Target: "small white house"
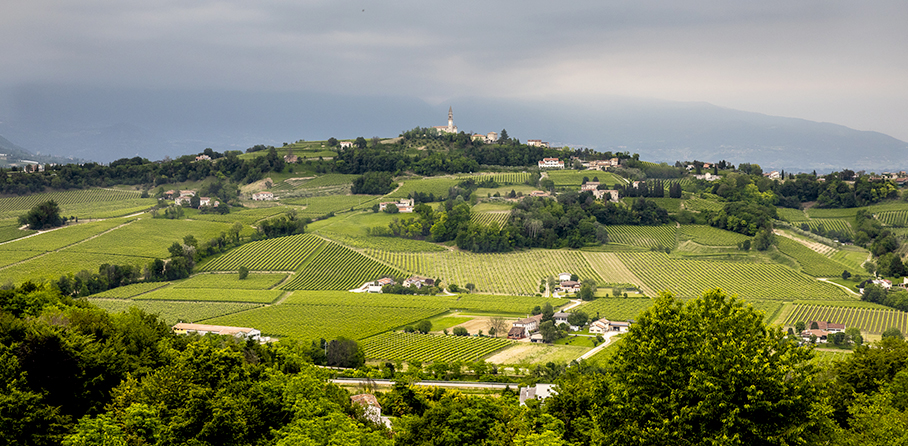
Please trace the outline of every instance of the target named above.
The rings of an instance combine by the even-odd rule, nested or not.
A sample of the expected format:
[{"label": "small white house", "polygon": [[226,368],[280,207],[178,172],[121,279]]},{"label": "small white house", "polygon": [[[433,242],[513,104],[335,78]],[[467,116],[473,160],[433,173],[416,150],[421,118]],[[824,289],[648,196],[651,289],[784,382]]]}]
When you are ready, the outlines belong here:
[{"label": "small white house", "polygon": [[570,281],[572,276],[572,274],[571,273],[563,272],[561,273],[559,273],[558,277],[560,282],[566,281]]},{"label": "small white house", "polygon": [[252,199],[256,201],[269,201],[274,200],[274,196],[273,192],[265,191],[262,192],[252,193]]},{"label": "small white house", "polygon": [[537,163],[540,169],[564,169],[564,162],[556,158],[545,158]]},{"label": "small white house", "polygon": [[520,389],[519,405],[525,405],[526,400],[537,400],[541,401],[557,393],[554,389],[554,384],[545,384],[539,383],[532,387],[525,387]]}]

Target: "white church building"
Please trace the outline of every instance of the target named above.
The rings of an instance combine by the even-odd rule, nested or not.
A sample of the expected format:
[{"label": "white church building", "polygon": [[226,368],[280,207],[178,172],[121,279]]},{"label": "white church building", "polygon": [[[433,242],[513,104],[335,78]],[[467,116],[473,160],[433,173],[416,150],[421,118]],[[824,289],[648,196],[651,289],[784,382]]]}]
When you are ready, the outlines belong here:
[{"label": "white church building", "polygon": [[458,133],[458,128],[454,125],[453,120],[453,112],[452,107],[449,107],[448,122],[447,126],[434,126],[433,128],[437,130],[440,133],[454,133],[454,134]]}]

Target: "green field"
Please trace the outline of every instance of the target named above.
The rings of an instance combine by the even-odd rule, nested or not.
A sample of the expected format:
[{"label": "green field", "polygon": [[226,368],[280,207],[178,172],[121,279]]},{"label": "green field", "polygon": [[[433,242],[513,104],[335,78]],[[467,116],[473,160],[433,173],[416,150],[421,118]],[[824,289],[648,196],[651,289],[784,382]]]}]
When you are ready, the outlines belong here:
[{"label": "green field", "polygon": [[198,267],[197,271],[237,271],[242,265],[253,271],[294,271],[310,256],[324,246],[326,242],[319,237],[309,234],[302,234],[247,243],[226,253],[208,261]]},{"label": "green field", "polygon": [[706,290],[717,287],[749,300],[776,300],[813,298],[833,300],[849,300],[854,298],[838,287],[814,280],[781,265],[769,263],[729,262],[705,260],[677,259],[661,253],[651,252],[630,253],[622,252],[616,254],[631,271],[644,281],[649,288],[657,291],[669,290],[679,297],[696,297]]},{"label": "green field", "polygon": [[299,215],[314,218],[320,217],[333,212],[336,213],[348,211],[351,209],[367,209],[379,202],[381,197],[370,195],[329,195],[325,196],[316,196],[284,199],[280,200],[284,203],[297,206],[302,206],[303,210],[299,211]]},{"label": "green field", "polygon": [[627,184],[624,180],[617,176],[609,172],[594,170],[584,170],[580,171],[572,170],[551,170],[547,172],[548,177],[554,182],[556,187],[572,187],[579,188],[582,184],[583,177],[587,177],[590,181],[594,181],[594,177],[598,177],[600,184],[606,184],[610,188],[617,184]]},{"label": "green field", "polygon": [[137,191],[114,190],[108,189],[86,189],[69,191],[44,193],[5,198],[0,198],[0,219],[15,217],[24,214],[35,205],[50,200],[55,200],[60,207],[62,216],[75,216],[81,219],[86,218],[108,218],[125,215],[152,207],[157,201],[152,198],[140,198],[141,192]]},{"label": "green field", "polygon": [[25,229],[19,229],[21,225],[19,224],[17,219],[6,220],[0,221],[0,243],[12,240],[36,233],[37,231]]},{"label": "green field", "polygon": [[376,280],[388,276],[398,277],[403,275],[401,271],[377,261],[351,249],[336,243],[327,243],[325,247],[316,253],[311,259],[307,260],[291,280],[281,288],[288,290],[343,290],[357,288],[366,282]]},{"label": "green field", "polygon": [[604,318],[621,321],[634,320],[643,312],[654,304],[655,300],[646,298],[641,298],[637,299],[631,298],[600,298],[590,302],[586,302],[582,305],[571,310],[571,312],[576,311],[582,311],[586,313],[592,321]]},{"label": "green field", "polygon": [[250,273],[245,280],[240,280],[238,273],[231,273],[227,274],[199,274],[180,282],[175,283],[173,287],[177,289],[190,288],[209,288],[228,289],[265,290],[270,289],[284,280],[287,276],[286,274]]},{"label": "green field", "polygon": [[704,199],[700,198],[691,198],[684,201],[684,207],[689,210],[696,211],[721,211],[724,207],[724,203],[713,200]]},{"label": "green field", "polygon": [[103,221],[72,224],[44,232],[24,240],[19,240],[0,245],[0,252],[21,250],[26,251],[53,251],[62,249],[125,224],[133,222],[135,220],[117,219],[111,219]]},{"label": "green field", "polygon": [[653,226],[628,226],[616,225],[606,227],[609,237],[609,242],[646,248],[655,247],[663,247],[674,248],[677,243],[677,231],[676,227],[671,225]]},{"label": "green field", "polygon": [[681,237],[702,245],[713,246],[734,246],[750,237],[741,234],[704,225],[682,225],[680,231]]},{"label": "green field", "polygon": [[202,214],[193,210],[185,210],[187,218],[197,220],[226,223],[240,222],[244,225],[251,225],[258,221],[284,214],[294,209],[288,206],[276,205],[271,206],[252,208],[232,208],[231,212],[227,214]]},{"label": "green field", "polygon": [[425,319],[441,313],[439,309],[419,308],[368,307],[353,305],[274,305],[207,320],[204,323],[221,325],[251,327],[259,329],[265,336],[291,337],[305,341],[320,339],[334,339],[341,336],[353,339],[363,339]]},{"label": "green field", "polygon": [[231,302],[196,302],[124,300],[91,297],[87,300],[97,306],[110,312],[123,312],[132,307],[138,308],[148,313],[157,314],[168,324],[175,324],[179,322],[199,322],[203,320],[235,313],[259,307],[262,304]]},{"label": "green field", "polygon": [[137,257],[160,258],[166,258],[170,256],[168,249],[174,242],[182,243],[185,236],[192,235],[200,245],[228,231],[231,225],[224,223],[204,221],[186,220],[155,219],[146,217],[87,241],[71,248],[70,251],[92,254],[112,254]]},{"label": "green field", "polygon": [[354,248],[379,250],[397,252],[435,252],[446,251],[445,247],[435,244],[420,240],[416,240],[393,237],[363,236],[353,236],[336,233],[326,230],[321,230],[317,232],[325,237]]},{"label": "green field", "polygon": [[427,178],[406,179],[403,183],[397,190],[392,192],[385,197],[388,198],[407,198],[411,193],[418,192],[428,194],[433,194],[437,198],[447,198],[449,189],[464,180],[466,178],[440,177],[425,177]]},{"label": "green field", "polygon": [[796,223],[808,220],[808,217],[803,210],[779,207],[777,209],[777,213],[780,219],[784,220],[789,222]]},{"label": "green field", "polygon": [[127,299],[170,285],[170,282],[140,282],[107,290],[103,292],[95,294],[89,297],[89,299],[96,298],[119,299]]},{"label": "green field", "polygon": [[180,301],[223,302],[243,302],[268,304],[277,300],[284,292],[280,290],[253,290],[231,289],[209,288],[178,288],[169,287],[139,295],[134,297],[135,300],[157,300]]},{"label": "green field", "polygon": [[570,272],[576,274],[582,279],[593,279],[600,283],[606,282],[594,270],[579,251],[534,249],[512,253],[478,254],[460,251],[449,251],[434,253],[402,253],[372,250],[365,251],[371,256],[410,274],[439,278],[447,284],[456,284],[460,287],[472,282],[478,291],[485,293],[502,294],[532,295],[538,293],[540,281],[544,278],[563,272]]},{"label": "green field", "polygon": [[[848,267],[838,262],[818,253],[804,245],[786,237],[776,237],[776,245],[781,252],[795,259],[801,267],[803,272],[812,276],[819,277],[835,277],[840,276]],[[853,274],[858,271],[852,271]]]},{"label": "green field", "polygon": [[388,332],[363,340],[362,345],[368,358],[395,360],[414,360],[423,362],[438,361],[442,362],[463,361],[473,361],[514,343],[506,339],[483,337],[471,337],[449,336],[426,334],[413,334]]},{"label": "green field", "polygon": [[524,315],[528,313],[536,306],[543,306],[548,302],[555,308],[570,303],[564,299],[523,296],[507,296],[495,295],[463,294],[451,296],[443,295],[409,295],[354,293],[343,291],[295,291],[281,305],[355,305],[365,307],[424,308],[442,310],[460,310],[483,313],[495,313],[517,315]]},{"label": "green field", "polygon": [[479,225],[489,226],[493,223],[497,224],[499,228],[503,228],[510,217],[510,212],[502,212],[481,212],[477,213],[475,212],[471,214],[471,223],[481,224]]},{"label": "green field", "polygon": [[908,313],[892,309],[870,308],[859,308],[842,306],[795,304],[783,322],[785,325],[792,326],[799,321],[826,321],[844,324],[848,327],[857,327],[865,334],[880,334],[887,329],[894,327],[905,333],[908,328]]}]

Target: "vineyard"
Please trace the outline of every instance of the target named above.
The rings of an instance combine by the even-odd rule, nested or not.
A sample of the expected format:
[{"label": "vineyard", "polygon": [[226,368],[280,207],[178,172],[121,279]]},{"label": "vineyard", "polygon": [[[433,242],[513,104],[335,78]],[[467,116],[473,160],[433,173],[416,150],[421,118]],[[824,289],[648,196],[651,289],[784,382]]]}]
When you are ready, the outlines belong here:
[{"label": "vineyard", "polygon": [[180,322],[198,322],[208,319],[235,313],[259,307],[262,304],[229,302],[203,302],[155,301],[142,301],[122,300],[92,297],[87,300],[93,304],[109,312],[125,312],[130,308],[135,307],[148,313],[157,314],[168,324],[174,324]]},{"label": "vineyard", "polygon": [[710,200],[699,198],[690,198],[683,203],[686,209],[694,211],[721,211],[724,207],[724,203],[719,202],[714,200]]},{"label": "vineyard", "polygon": [[523,184],[530,178],[530,174],[526,172],[503,172],[501,173],[475,174],[461,175],[457,175],[458,181],[461,181],[468,178],[471,178],[478,182],[491,177],[496,182],[501,185],[506,185]]},{"label": "vineyard", "polygon": [[39,234],[30,238],[0,245],[0,252],[21,250],[26,251],[54,251],[82,241],[88,238],[109,230],[127,222],[125,219],[113,219],[104,221],[73,224]]},{"label": "vineyard", "polygon": [[534,306],[543,306],[548,302],[555,308],[570,303],[566,300],[551,298],[470,294],[464,294],[452,296],[442,295],[433,296],[411,295],[352,293],[344,291],[314,291],[310,292],[295,291],[281,305],[352,305],[366,307],[420,308],[440,310],[462,310],[487,313],[510,314],[527,314]]},{"label": "vineyard", "polygon": [[806,214],[802,210],[789,208],[777,207],[777,213],[780,219],[790,222],[798,227],[800,223],[809,219]]},{"label": "vineyard", "polygon": [[908,210],[900,210],[898,211],[886,211],[876,214],[876,218],[886,225],[896,227],[904,227],[908,226]]},{"label": "vineyard", "polygon": [[291,337],[304,341],[323,339],[334,339],[341,336],[359,340],[429,318],[443,312],[437,309],[419,308],[367,307],[355,305],[276,305],[258,308],[204,321],[208,324],[251,327],[259,329],[265,336]]},{"label": "vineyard", "polygon": [[[239,222],[244,225],[251,225],[261,220],[281,215],[292,210],[292,207],[278,205],[278,206],[263,207],[257,208],[242,208],[238,210],[233,210],[228,214],[209,214],[195,213],[190,217],[194,220],[199,220],[224,223],[230,223]],[[189,211],[187,211],[187,216],[189,215]]]},{"label": "vineyard", "polygon": [[18,217],[36,205],[49,200],[54,200],[61,208],[63,215],[69,216],[79,210],[78,216],[82,217],[84,212],[91,210],[92,206],[97,206],[106,202],[119,202],[114,204],[120,208],[136,207],[143,203],[146,208],[155,205],[155,200],[151,198],[142,199],[139,191],[131,191],[100,189],[86,189],[60,192],[43,193],[7,198],[0,198],[0,218]]},{"label": "vineyard", "polygon": [[636,253],[622,252],[616,254],[628,268],[644,281],[647,287],[657,291],[669,290],[679,297],[694,297],[699,295],[705,290],[717,287],[746,299],[763,300],[805,299],[813,297],[831,300],[846,300],[853,299],[845,291],[835,286],[816,281],[779,264],[734,262],[681,259],[673,258],[661,253],[647,252]]},{"label": "vineyard", "polygon": [[586,313],[592,321],[603,318],[620,321],[633,320],[637,319],[639,315],[652,306],[656,300],[644,298],[636,299],[631,298],[627,299],[621,298],[600,298],[574,308],[570,312],[581,311]]},{"label": "vineyard", "polygon": [[427,334],[412,334],[388,332],[366,339],[362,343],[367,358],[394,360],[414,360],[422,362],[436,362],[473,361],[507,346],[512,345],[513,341],[498,338],[480,337],[443,336]]},{"label": "vineyard", "polygon": [[368,236],[356,236],[356,237],[327,230],[319,230],[318,234],[331,239],[340,243],[354,248],[379,250],[399,252],[435,252],[446,251],[446,249],[442,246],[420,240],[415,240],[396,237]]},{"label": "vineyard", "polygon": [[330,195],[326,196],[318,196],[284,199],[280,200],[284,203],[297,206],[305,206],[305,209],[298,213],[302,216],[313,218],[320,217],[333,212],[340,212],[347,211],[351,209],[361,209],[370,208],[375,204],[379,202],[379,196],[367,195]]},{"label": "vineyard", "polygon": [[795,304],[793,309],[784,320],[785,325],[792,326],[799,321],[826,321],[844,324],[848,327],[858,327],[863,333],[874,334],[880,334],[887,329],[894,327],[905,333],[908,328],[908,313],[892,309],[872,308],[860,308],[837,306]]},{"label": "vineyard", "polygon": [[30,230],[20,230],[18,220],[10,219],[12,220],[0,221],[0,242],[4,242],[12,240],[36,233],[38,231]]},{"label": "vineyard", "polygon": [[425,177],[427,178],[409,179],[405,180],[398,190],[389,193],[385,198],[407,198],[411,193],[418,192],[428,194],[433,194],[437,197],[447,197],[449,189],[464,180],[450,177]]},{"label": "vineyard", "polygon": [[207,288],[179,288],[168,287],[133,297],[136,300],[153,300],[186,301],[225,302],[243,302],[269,304],[277,300],[284,292],[280,290],[253,290],[231,289]]},{"label": "vineyard", "polygon": [[366,282],[374,280],[387,276],[399,277],[403,275],[401,271],[376,261],[364,255],[336,243],[329,242],[322,250],[314,255],[312,259],[308,260],[289,282],[281,288],[288,290],[341,290],[357,288]]},{"label": "vineyard", "polygon": [[645,286],[641,280],[623,263],[616,253],[584,252],[583,254],[585,258],[598,274],[607,283],[622,283],[633,284],[641,288],[644,293],[651,296],[656,295],[655,290]]},{"label": "vineyard", "polygon": [[689,239],[701,245],[714,246],[735,246],[739,243],[750,238],[745,235],[704,225],[682,225],[680,230],[682,237]]},{"label": "vineyard", "polygon": [[141,257],[135,257],[120,255],[78,253],[67,250],[48,254],[23,251],[7,252],[0,251],[0,257],[5,261],[10,257],[22,256],[23,263],[9,264],[2,269],[2,277],[14,283],[21,283],[27,281],[58,280],[62,275],[70,273],[75,274],[83,270],[96,274],[101,264],[130,264],[140,269],[148,265],[149,259]]},{"label": "vineyard", "polygon": [[231,273],[229,274],[199,274],[175,284],[174,288],[178,289],[189,288],[206,288],[231,289],[264,290],[270,289],[284,280],[287,276],[286,274],[250,273],[246,279],[240,281],[238,273]]},{"label": "vineyard", "polygon": [[670,225],[654,226],[632,226],[617,225],[606,227],[610,243],[616,243],[647,248],[654,247],[663,247],[674,248],[676,245],[677,233],[676,227]]},{"label": "vineyard", "polygon": [[253,271],[292,271],[297,269],[305,260],[324,246],[326,242],[319,237],[309,234],[302,234],[247,243],[207,262],[196,269],[200,271],[237,271],[242,265]]},{"label": "vineyard", "polygon": [[473,283],[478,291],[497,294],[505,294],[532,295],[537,293],[540,281],[544,278],[566,271],[576,274],[582,279],[593,279],[602,284],[602,279],[578,251],[533,249],[514,253],[477,254],[460,251],[450,251],[435,253],[402,253],[373,250],[365,250],[370,256],[412,274],[417,274],[428,277],[439,278],[448,284],[456,284],[462,286],[468,283]]},{"label": "vineyard", "polygon": [[141,282],[115,288],[90,296],[90,298],[126,299],[161,288],[170,284],[169,282]]},{"label": "vineyard", "polygon": [[70,248],[74,252],[126,255],[135,257],[162,258],[169,258],[168,247],[175,242],[181,242],[185,236],[192,235],[200,244],[217,237],[229,229],[229,225],[225,223],[189,220],[179,221],[167,219],[146,218],[140,219],[113,231]]},{"label": "vineyard", "polygon": [[781,252],[795,259],[801,266],[804,273],[817,277],[832,277],[841,276],[846,267],[843,265],[817,252],[798,242],[785,237],[776,237],[776,245]]},{"label": "vineyard", "polygon": [[490,226],[493,222],[497,224],[499,228],[503,228],[506,224],[510,216],[510,212],[506,211],[501,212],[491,212],[471,213],[471,223],[474,223],[486,226]]},{"label": "vineyard", "polygon": [[801,224],[806,223],[812,232],[820,232],[822,235],[829,231],[834,231],[848,234],[852,236],[854,235],[851,225],[845,219],[813,219],[805,222],[801,222],[796,225],[798,228],[802,229]]}]

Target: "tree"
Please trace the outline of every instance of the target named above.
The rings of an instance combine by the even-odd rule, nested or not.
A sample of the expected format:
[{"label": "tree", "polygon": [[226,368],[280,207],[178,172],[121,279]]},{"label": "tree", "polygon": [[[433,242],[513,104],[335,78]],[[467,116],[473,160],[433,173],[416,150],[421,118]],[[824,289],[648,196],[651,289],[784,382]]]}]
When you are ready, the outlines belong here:
[{"label": "tree", "polygon": [[795,330],[799,333],[805,330],[806,328],[806,323],[803,321],[797,321],[795,324]]},{"label": "tree", "polygon": [[337,146],[338,142],[338,140],[334,137],[330,137],[327,141],[329,147],[333,147]]},{"label": "tree", "polygon": [[361,136],[355,139],[354,144],[357,148],[361,149],[365,149],[367,145],[367,143],[366,139]]},{"label": "tree", "polygon": [[503,317],[499,316],[494,316],[489,318],[489,333],[494,336],[498,336],[507,333],[508,322]]},{"label": "tree", "polygon": [[815,380],[816,367],[812,362],[813,352],[786,338],[781,329],[764,325],[762,313],[715,288],[686,303],[674,298],[670,293],[662,293],[653,306],[645,312],[631,328],[613,357],[613,382],[607,393],[608,404],[598,413],[599,428],[605,437],[601,444],[810,444],[812,439],[825,433],[829,409],[824,403],[822,390]]},{"label": "tree", "polygon": [[817,321],[812,321],[810,325],[810,329],[813,330],[819,329],[819,326]]},{"label": "tree", "polygon": [[341,337],[337,339],[330,341],[327,346],[327,365],[330,366],[350,368],[357,368],[365,364],[365,356],[363,348],[354,340]]},{"label": "tree", "polygon": [[248,268],[244,266],[240,266],[238,271],[239,273],[239,280],[245,280],[248,276],[249,272]]},{"label": "tree", "polygon": [[475,286],[473,283],[467,283],[465,286],[469,293],[473,293],[476,287]]},{"label": "tree", "polygon": [[589,321],[589,317],[586,312],[580,311],[573,311],[568,317],[568,323],[573,326],[583,327]]},{"label": "tree", "polygon": [[452,333],[455,336],[469,336],[469,332],[466,328],[461,326],[458,326],[453,328]]},{"label": "tree", "polygon": [[899,329],[894,327],[892,327],[885,330],[881,335],[882,339],[891,338],[904,339],[903,335]]},{"label": "tree", "polygon": [[19,224],[24,225],[28,225],[29,229],[36,230],[62,226],[66,222],[66,218],[61,216],[59,206],[54,200],[49,200],[36,205],[25,215],[19,217]]},{"label": "tree", "polygon": [[845,270],[844,270],[841,276],[843,280],[848,280],[852,275],[849,271]]},{"label": "tree", "polygon": [[863,338],[860,329],[856,327],[850,327],[845,330],[845,332],[848,341],[852,342],[856,346],[860,346],[863,342]]},{"label": "tree", "polygon": [[554,342],[557,338],[558,334],[558,330],[555,326],[553,320],[548,320],[539,324],[539,332],[543,338],[543,342],[550,343]]},{"label": "tree", "polygon": [[430,332],[432,328],[432,323],[428,320],[422,320],[416,324],[416,329],[421,333],[426,334]]}]

